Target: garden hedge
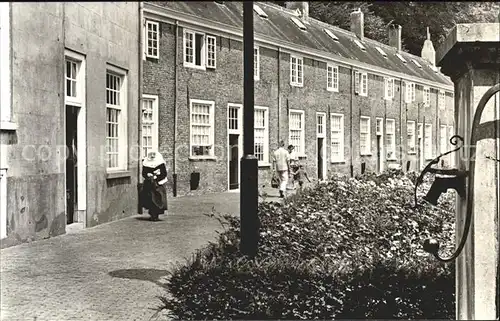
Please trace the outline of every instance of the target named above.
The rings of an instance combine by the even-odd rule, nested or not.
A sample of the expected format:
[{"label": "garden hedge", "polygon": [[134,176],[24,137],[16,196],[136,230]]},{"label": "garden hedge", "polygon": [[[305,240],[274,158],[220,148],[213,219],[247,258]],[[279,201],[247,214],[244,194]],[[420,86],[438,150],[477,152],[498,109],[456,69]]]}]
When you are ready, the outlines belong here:
[{"label": "garden hedge", "polygon": [[[224,232],[220,233],[218,241],[197,252],[189,262],[173,270],[167,286],[168,295],[161,298],[161,309],[166,309],[174,319],[288,319],[417,318],[454,319],[454,264],[441,264],[422,250],[422,241],[429,237],[435,237],[448,247],[444,251],[453,250],[454,230],[454,194],[450,192],[442,196],[438,208],[425,204],[413,209],[413,192],[415,176],[394,171],[381,175],[369,174],[354,178],[334,176],[326,183],[322,183],[293,196],[282,204],[275,202],[260,202],[259,217],[261,222],[259,252],[252,260],[239,253],[239,217],[223,215]],[[419,199],[429,187],[428,181],[419,191]]]}]

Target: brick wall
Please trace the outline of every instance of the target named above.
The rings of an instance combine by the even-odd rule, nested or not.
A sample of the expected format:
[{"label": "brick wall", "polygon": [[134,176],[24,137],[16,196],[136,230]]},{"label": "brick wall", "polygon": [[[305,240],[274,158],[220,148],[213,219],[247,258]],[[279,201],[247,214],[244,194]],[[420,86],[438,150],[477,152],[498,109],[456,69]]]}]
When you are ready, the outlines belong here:
[{"label": "brick wall", "polygon": [[[406,162],[410,161],[410,170],[417,169],[418,154],[406,154],[407,138],[406,120],[416,120],[415,135],[418,121],[425,116],[427,122],[432,118],[434,139],[436,137],[437,91],[432,91],[431,107],[418,109],[418,102],[422,100],[422,87],[417,85],[417,102],[406,104],[400,81],[396,78],[394,99],[384,100],[384,77],[368,73],[368,97],[352,94],[352,68],[339,65],[339,92],[327,91],[326,63],[307,57],[303,57],[304,85],[300,87],[290,86],[290,53],[260,46],[260,79],[255,82],[255,105],[269,107],[269,149],[270,155],[277,148],[280,138],[288,145],[288,111],[292,109],[303,110],[305,114],[305,144],[307,157],[301,159],[310,177],[317,178],[317,155],[316,112],[326,112],[326,138],[324,142],[326,150],[326,172],[338,172],[349,175],[351,164],[355,175],[361,172],[361,162],[365,163],[367,171],[377,171],[377,151],[376,118],[393,118],[395,122],[396,152],[397,160],[386,160],[383,152],[382,157],[385,167],[390,163],[406,167]],[[169,189],[172,193],[174,121],[175,97],[177,95],[177,147],[175,151],[178,194],[214,192],[228,190],[228,154],[227,109],[229,103],[243,104],[243,45],[240,41],[217,35],[217,67],[213,70],[199,70],[183,66],[183,29],[179,26],[177,42],[178,53],[175,67],[175,26],[160,22],[160,59],[147,59],[144,71],[144,94],[157,94],[160,98],[160,151],[164,154],[169,166]],[[215,101],[215,160],[189,160],[189,99]],[[330,118],[329,113],[340,113],[344,115],[344,162],[338,163],[331,162]],[[370,116],[371,155],[360,155],[359,144],[360,116]],[[199,190],[189,191],[190,172],[199,171],[201,178]],[[259,184],[269,184],[271,172],[269,166],[259,167]],[[385,143],[385,124],[384,120],[384,134],[380,142]],[[175,84],[175,70],[177,70],[177,84]],[[437,149],[434,141],[434,156]]]}]

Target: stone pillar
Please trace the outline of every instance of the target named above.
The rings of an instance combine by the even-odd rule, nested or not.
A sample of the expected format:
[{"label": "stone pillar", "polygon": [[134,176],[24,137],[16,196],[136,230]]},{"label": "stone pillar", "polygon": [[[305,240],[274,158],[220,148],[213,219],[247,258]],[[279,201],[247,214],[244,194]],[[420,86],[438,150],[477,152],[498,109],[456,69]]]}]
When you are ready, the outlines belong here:
[{"label": "stone pillar", "polygon": [[[460,320],[474,319],[479,320],[498,320],[499,274],[499,220],[499,162],[494,159],[499,159],[500,133],[500,102],[498,93],[488,101],[482,115],[478,132],[480,138],[476,145],[473,211],[473,221],[465,249],[456,261],[456,318]],[[456,132],[465,139],[466,148],[456,155],[456,163],[460,169],[469,170],[469,146],[472,122],[477,105],[485,92],[500,81],[500,35],[498,23],[478,23],[474,24],[457,24],[435,54],[442,72],[450,76],[455,85],[455,116]],[[456,239],[458,243],[462,233],[466,212],[465,199],[458,199],[456,215]]]}]

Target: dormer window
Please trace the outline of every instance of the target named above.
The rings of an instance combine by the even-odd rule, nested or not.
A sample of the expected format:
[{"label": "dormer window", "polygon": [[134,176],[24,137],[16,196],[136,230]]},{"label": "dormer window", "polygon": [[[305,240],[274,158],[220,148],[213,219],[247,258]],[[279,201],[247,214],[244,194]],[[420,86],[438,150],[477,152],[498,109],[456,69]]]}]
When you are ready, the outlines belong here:
[{"label": "dormer window", "polygon": [[324,29],[324,32],[334,40],[337,41],[339,41],[338,37],[331,31],[328,29]]},{"label": "dormer window", "polygon": [[417,61],[414,59],[412,59],[413,63],[419,68],[422,68],[421,64]]},{"label": "dormer window", "polygon": [[376,47],[376,49],[380,54],[386,58],[387,58],[387,54],[381,49],[382,48]]},{"label": "dormer window", "polygon": [[400,54],[398,53],[396,53],[396,55],[403,63],[407,63],[406,59]]},{"label": "dormer window", "polygon": [[254,4],[253,7],[254,10],[260,17],[265,19],[268,18],[268,15],[264,12],[262,8],[261,8],[256,4]]},{"label": "dormer window", "polygon": [[304,24],[297,18],[295,17],[291,17],[291,19],[299,28],[300,29],[304,31],[306,30],[306,28]]},{"label": "dormer window", "polygon": [[359,40],[355,39],[354,41],[359,48],[364,51],[366,51],[366,48],[364,46]]}]

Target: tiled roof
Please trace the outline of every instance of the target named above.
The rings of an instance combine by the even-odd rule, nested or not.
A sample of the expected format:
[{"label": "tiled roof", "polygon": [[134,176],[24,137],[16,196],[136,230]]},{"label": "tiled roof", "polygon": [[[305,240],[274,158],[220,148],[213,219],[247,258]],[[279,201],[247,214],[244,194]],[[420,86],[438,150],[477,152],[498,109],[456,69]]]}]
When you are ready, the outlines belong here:
[{"label": "tiled roof", "polygon": [[[254,10],[254,31],[256,35],[261,35],[294,44],[337,55],[346,58],[416,77],[425,79],[448,86],[454,85],[449,78],[440,72],[435,72],[428,62],[422,58],[405,52],[399,52],[406,59],[406,64],[396,56],[397,49],[365,37],[362,43],[366,50],[362,50],[354,41],[359,40],[352,32],[333,26],[309,17],[305,25],[308,30],[302,31],[290,18],[297,17],[294,11],[276,5],[263,2],[254,2],[269,16],[263,20]],[[242,29],[243,25],[243,7],[242,2],[225,1],[223,5],[212,1],[205,2],[193,1],[162,1],[150,3],[183,13],[195,16]],[[323,29],[327,28],[337,37],[338,41],[333,40]],[[388,55],[385,57],[378,51],[377,46]],[[422,68],[418,67],[412,60],[418,61]]]}]

